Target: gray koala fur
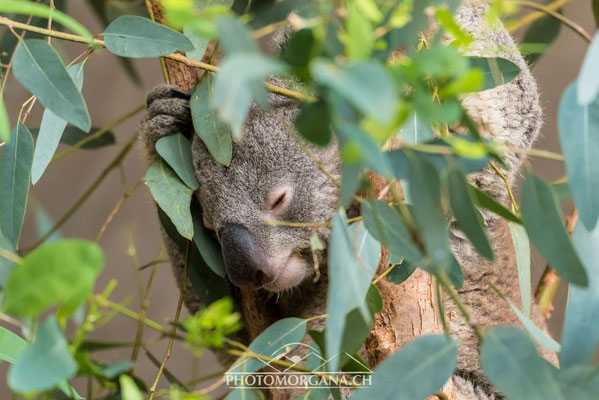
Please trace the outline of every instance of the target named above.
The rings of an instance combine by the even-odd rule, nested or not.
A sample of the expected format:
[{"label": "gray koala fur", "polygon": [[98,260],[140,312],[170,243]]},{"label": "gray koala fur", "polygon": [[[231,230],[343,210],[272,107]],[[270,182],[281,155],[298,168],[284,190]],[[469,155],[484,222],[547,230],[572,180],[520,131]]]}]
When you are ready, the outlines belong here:
[{"label": "gray koala fur", "polygon": [[[194,167],[201,187],[196,194],[202,205],[205,225],[216,232],[226,222],[235,222],[246,226],[264,253],[271,257],[286,257],[293,253],[305,261],[304,271],[295,271],[298,277],[293,289],[277,293],[277,306],[281,316],[306,318],[326,313],[327,289],[326,254],[320,254],[321,279],[315,284],[311,281],[314,273],[309,246],[311,229],[268,225],[262,220],[265,200],[272,189],[282,185],[292,188],[293,200],[290,206],[279,218],[284,221],[299,222],[321,222],[330,220],[338,204],[337,187],[305,153],[289,130],[296,112],[295,103],[281,96],[270,95],[271,107],[267,112],[254,107],[250,110],[241,140],[234,142],[232,161],[228,168],[213,160],[198,135],[193,134],[188,95],[171,87],[159,86],[148,95],[148,114],[141,126],[140,135],[149,160],[156,158],[154,144],[160,137],[181,132],[192,138]],[[520,149],[529,149],[540,130],[542,115],[535,81],[510,36],[500,24],[490,28],[485,19],[486,5],[477,3],[460,5],[456,18],[462,27],[474,37],[475,41],[466,52],[470,55],[506,57],[523,69],[519,76],[506,85],[466,96],[462,102],[469,114],[478,124],[483,135]],[[520,305],[519,287],[511,237],[504,221],[484,211],[489,236],[497,259],[493,264],[479,256],[458,228],[451,226],[452,249],[464,271],[465,283],[458,291],[476,323],[483,327],[520,323],[507,304],[496,296],[487,283],[491,281],[516,304]],[[480,370],[478,359],[478,340],[453,303],[446,299],[445,304],[452,335],[460,340],[458,367],[454,381],[457,398],[465,400],[490,400],[503,398],[488,382]],[[471,176],[471,181],[506,204],[506,190],[503,182],[491,167]],[[336,145],[323,149],[309,148],[331,175],[339,179],[340,163]],[[163,233],[177,281],[182,284],[183,258],[177,246]],[[508,153],[504,159],[508,167],[504,172],[512,184],[516,181],[523,158],[521,154]],[[193,314],[200,308],[200,301],[187,280],[186,305]],[[545,331],[545,323],[537,308],[533,307],[530,318]],[[558,363],[555,354],[539,347],[541,354],[553,363]],[[325,242],[330,232],[327,228],[319,228],[318,234]],[[311,328],[323,329],[323,320],[313,320]]]}]

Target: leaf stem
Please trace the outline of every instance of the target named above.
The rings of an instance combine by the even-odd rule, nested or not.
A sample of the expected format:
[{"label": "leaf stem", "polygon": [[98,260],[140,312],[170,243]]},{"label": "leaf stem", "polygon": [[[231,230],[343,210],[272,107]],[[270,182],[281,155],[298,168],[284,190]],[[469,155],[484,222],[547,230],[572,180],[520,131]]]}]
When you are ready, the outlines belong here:
[{"label": "leaf stem", "polygon": [[[542,18],[547,15],[544,11],[536,11],[532,12],[521,18],[513,24],[509,25],[508,30],[511,34],[512,33],[526,26],[531,24],[537,20]],[[557,0],[545,6],[549,9],[555,11],[561,8],[573,0]]]},{"label": "leaf stem", "polygon": [[516,211],[517,212],[519,212],[519,208],[512,191],[511,187],[507,178],[500,170],[491,160],[489,163],[491,166],[504,182],[505,185],[512,204],[512,205]]}]

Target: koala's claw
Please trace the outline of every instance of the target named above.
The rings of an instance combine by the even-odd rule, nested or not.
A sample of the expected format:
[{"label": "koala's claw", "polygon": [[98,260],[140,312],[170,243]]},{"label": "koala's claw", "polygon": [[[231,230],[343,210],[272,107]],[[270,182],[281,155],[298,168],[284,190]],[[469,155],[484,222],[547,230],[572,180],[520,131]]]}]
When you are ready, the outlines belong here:
[{"label": "koala's claw", "polygon": [[155,144],[160,138],[178,133],[190,137],[193,132],[193,126],[189,103],[190,95],[187,93],[173,86],[165,85],[160,85],[153,89],[148,95],[146,100],[147,112],[146,116],[141,125],[140,135],[147,153],[150,159],[155,158]]}]

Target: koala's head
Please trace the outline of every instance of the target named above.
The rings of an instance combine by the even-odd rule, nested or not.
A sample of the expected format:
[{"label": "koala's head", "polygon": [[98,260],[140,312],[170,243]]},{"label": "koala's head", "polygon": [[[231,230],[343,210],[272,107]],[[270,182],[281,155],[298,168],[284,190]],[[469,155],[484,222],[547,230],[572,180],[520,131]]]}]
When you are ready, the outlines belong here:
[{"label": "koala's head", "polygon": [[[198,196],[202,206],[205,226],[215,232],[221,244],[225,266],[230,280],[238,286],[279,292],[295,287],[312,274],[314,270],[310,242],[313,228],[268,224],[267,220],[308,223],[329,221],[332,217],[338,202],[338,191],[336,186],[318,167],[289,133],[296,110],[290,101],[279,98],[268,112],[251,108],[240,140],[234,142],[231,162],[229,167],[222,166],[211,157],[203,143],[196,135],[193,142],[194,165],[200,184]],[[336,144],[324,149],[310,148],[321,164],[335,177],[339,179],[340,165]],[[328,228],[318,228],[319,235],[326,240],[329,233]]]}]

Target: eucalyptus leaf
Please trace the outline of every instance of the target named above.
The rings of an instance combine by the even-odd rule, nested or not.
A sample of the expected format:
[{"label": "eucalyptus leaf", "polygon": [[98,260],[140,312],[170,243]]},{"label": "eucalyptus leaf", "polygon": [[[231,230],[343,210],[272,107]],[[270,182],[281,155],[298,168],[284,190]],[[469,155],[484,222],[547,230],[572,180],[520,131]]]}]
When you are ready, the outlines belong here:
[{"label": "eucalyptus leaf", "polygon": [[362,224],[358,223],[348,226],[346,222],[344,213],[340,209],[333,217],[333,227],[329,243],[328,252],[329,283],[327,301],[327,320],[325,338],[325,347],[329,361],[328,365],[329,371],[338,371],[339,366],[339,358],[335,357],[341,350],[343,333],[347,327],[345,325],[345,317],[351,311],[357,308],[366,322],[371,323],[371,315],[365,300],[373,276],[376,271],[381,255],[380,245],[365,228]]},{"label": "eucalyptus leaf", "polygon": [[264,396],[261,391],[257,389],[245,388],[234,388],[223,400],[264,400]]},{"label": "eucalyptus leaf", "polygon": [[366,115],[371,117],[381,122],[388,122],[393,118],[397,99],[397,92],[394,81],[383,66],[373,61],[361,62],[348,67],[342,68],[323,60],[314,60],[311,66],[311,71],[316,81],[338,93],[345,98]]},{"label": "eucalyptus leaf", "polygon": [[143,400],[143,396],[135,383],[132,378],[127,375],[120,375],[119,380],[121,391],[121,396],[123,400]]},{"label": "eucalyptus leaf", "polygon": [[400,284],[407,280],[417,268],[416,266],[410,263],[404,259],[400,262],[394,265],[394,266],[389,272],[386,276],[388,281],[394,284]]},{"label": "eucalyptus leaf", "polygon": [[568,87],[564,93],[560,102],[558,114],[558,124],[560,141],[566,165],[569,185],[579,212],[580,218],[588,230],[593,229],[599,217],[599,167],[594,157],[599,153],[599,102],[599,96],[589,104],[582,106],[578,104],[577,95],[577,90],[580,90],[580,85],[575,82]]},{"label": "eucalyptus leaf", "polygon": [[0,141],[8,142],[10,139],[10,122],[8,114],[2,96],[0,96]]},{"label": "eucalyptus leaf", "polygon": [[471,242],[479,253],[489,260],[494,260],[493,252],[491,245],[484,229],[481,215],[474,205],[474,197],[469,185],[465,173],[456,163],[452,163],[448,172],[448,186],[450,203],[458,224],[460,228]]},{"label": "eucalyptus leaf", "polygon": [[471,185],[471,187],[474,191],[475,196],[478,206],[486,209],[493,212],[499,216],[509,221],[517,223],[522,224],[521,220],[490,195],[477,187]]},{"label": "eucalyptus leaf", "polygon": [[[576,85],[577,99],[580,106],[588,105],[593,102],[599,103],[599,74],[596,72],[599,71],[599,30],[595,34],[591,43],[587,50]],[[596,105],[595,110],[599,107]]]},{"label": "eucalyptus leaf", "polygon": [[242,53],[256,53],[259,51],[256,43],[243,23],[238,19],[232,16],[221,16],[216,19],[216,26],[218,31],[221,44],[227,54]]},{"label": "eucalyptus leaf", "polygon": [[539,356],[533,343],[523,332],[514,327],[505,326],[492,329],[486,332],[480,351],[480,361],[485,374],[501,393],[511,400],[543,400],[547,399],[560,400],[567,400],[563,397],[555,378],[556,369],[550,363]]},{"label": "eucalyptus leaf", "polygon": [[427,142],[434,139],[435,134],[430,124],[418,117],[416,113],[413,113],[400,128],[397,133],[397,137],[406,142],[414,144]]},{"label": "eucalyptus leaf", "polygon": [[[7,283],[9,277],[15,267],[15,263],[11,260],[0,254],[0,290],[3,291]],[[0,228],[0,249],[15,254],[16,251],[13,245],[4,235]]]},{"label": "eucalyptus leaf", "polygon": [[195,132],[201,138],[212,157],[222,165],[229,166],[232,155],[232,140],[230,127],[226,124],[220,121],[215,111],[210,108],[210,100],[213,96],[214,84],[212,75],[207,75],[194,90],[191,95],[190,104],[191,114]]},{"label": "eucalyptus leaf", "polygon": [[440,390],[453,373],[455,369],[457,360],[457,343],[451,338],[441,335],[424,335],[409,342],[402,348],[390,356],[378,366],[371,378],[372,386],[362,388],[356,391],[352,399],[357,400],[368,400],[372,399],[383,400],[401,399],[406,400],[421,400],[433,395]]},{"label": "eucalyptus leaf", "polygon": [[193,28],[189,27],[184,27],[183,32],[186,37],[190,40],[195,49],[191,51],[186,52],[187,57],[197,61],[202,61],[207,49],[208,43],[209,45],[209,40],[197,34]]},{"label": "eucalyptus leaf", "polygon": [[[87,140],[84,144],[80,146],[80,149],[87,150],[93,150],[115,144],[116,140],[114,133],[111,131],[106,131],[97,137],[91,140],[86,139],[97,133],[102,128],[92,127],[89,133],[87,133],[72,125],[67,125],[60,139],[60,143],[62,144],[71,146],[76,145],[83,140]],[[39,132],[39,128],[35,128],[30,130],[35,139]]]},{"label": "eucalyptus leaf", "polygon": [[28,346],[28,343],[22,338],[16,334],[4,327],[0,326],[0,360],[9,362],[11,364],[15,362],[22,353]]},{"label": "eucalyptus leaf", "polygon": [[221,121],[227,123],[231,128],[234,137],[239,138],[250,107],[253,101],[263,108],[268,105],[268,97],[264,83],[268,76],[285,71],[282,64],[256,53],[248,53],[240,52],[226,58],[220,68],[215,80],[211,107],[217,111]]},{"label": "eucalyptus leaf", "polygon": [[66,70],[64,65],[57,52],[45,40],[29,39],[20,42],[14,54],[13,65],[13,75],[24,87],[37,97],[41,104],[59,117],[72,123],[86,132],[90,130],[91,124],[89,113],[83,97],[77,88],[74,81]]},{"label": "eucalyptus leaf", "polygon": [[173,135],[169,135],[161,138],[157,141],[155,146],[158,153],[169,165],[189,188],[195,191],[199,188],[199,183],[195,175],[192,158],[191,143],[181,133]]},{"label": "eucalyptus leaf", "polygon": [[412,263],[417,264],[422,261],[423,256],[419,249],[413,242],[410,233],[397,212],[383,200],[370,199],[362,202],[362,214],[364,223],[369,232],[384,246],[389,249],[392,254],[400,254]]},{"label": "eucalyptus leaf", "polygon": [[[51,161],[60,141],[68,122],[54,113],[49,109],[45,109],[37,137],[35,149],[33,156],[32,171],[32,184],[37,183]],[[83,64],[79,63],[72,66],[66,70],[75,83],[77,88],[81,93],[83,82]]]},{"label": "eucalyptus leaf", "polygon": [[38,315],[46,309],[61,302],[67,302],[75,297],[80,299],[82,287],[88,290],[88,294],[104,264],[104,256],[99,246],[92,242],[76,239],[72,239],[42,245],[28,254],[10,276],[5,290],[2,308],[4,312],[23,317]]},{"label": "eucalyptus leaf", "polygon": [[[284,318],[272,324],[257,337],[252,342],[249,347],[250,351],[263,356],[275,358],[281,354],[285,354],[297,346],[301,341],[306,332],[306,328],[307,320],[298,318]],[[229,371],[249,373],[254,372],[268,365],[268,361],[251,358],[240,362],[229,369]]]},{"label": "eucalyptus leaf", "polygon": [[531,263],[530,244],[526,231],[522,226],[510,221],[508,223],[515,252],[517,265],[520,291],[523,310],[526,317],[530,317],[531,303],[531,293],[532,289],[531,282]]},{"label": "eucalyptus leaf", "polygon": [[163,56],[172,53],[177,50],[185,52],[195,50],[192,42],[184,35],[166,26],[154,22],[146,18],[132,15],[123,15],[114,20],[106,29],[103,34],[107,49],[114,54],[124,57],[139,58],[146,58]]},{"label": "eucalyptus leaf", "polygon": [[585,288],[572,285],[570,287],[562,336],[562,350],[559,355],[561,368],[567,368],[579,364],[591,364],[599,344],[599,326],[595,322],[599,316],[599,262],[599,225],[591,233],[585,229],[584,225],[579,222],[575,227],[572,238],[574,246],[581,258],[589,277],[589,285]]},{"label": "eucalyptus leaf", "polygon": [[194,233],[193,240],[194,244],[200,253],[203,259],[213,272],[219,276],[224,278],[226,273],[220,244],[216,238],[204,225],[202,221],[202,211],[198,201],[192,202],[192,215],[194,227]]},{"label": "eucalyptus leaf", "polygon": [[563,278],[576,285],[586,287],[588,283],[587,274],[570,240],[563,224],[563,220],[554,195],[550,188],[543,180],[532,173],[528,173],[522,189],[521,202],[522,221],[531,241],[551,265]]},{"label": "eucalyptus leaf", "polygon": [[310,142],[320,146],[325,146],[330,142],[332,137],[331,124],[331,114],[325,101],[321,99],[315,102],[302,103],[300,110],[294,121],[294,126],[301,136]]},{"label": "eucalyptus leaf", "polygon": [[0,226],[6,239],[8,239],[14,248],[18,247],[19,238],[21,233],[30,186],[30,179],[33,154],[33,142],[31,134],[23,124],[18,122],[11,134],[11,141],[5,145],[0,160],[0,205]]},{"label": "eucalyptus leaf", "polygon": [[484,77],[484,81],[483,90],[491,89],[495,87],[508,83],[520,74],[521,70],[515,63],[503,58],[487,58],[471,56],[472,57],[466,57],[469,59],[471,67],[480,69],[483,73]]},{"label": "eucalyptus leaf", "polygon": [[193,238],[194,230],[190,210],[190,206],[193,190],[186,186],[162,160],[156,160],[148,169],[144,179],[154,199],[162,210],[167,214],[181,235],[190,240]]},{"label": "eucalyptus leaf", "polygon": [[18,393],[27,393],[51,389],[65,380],[74,376],[77,371],[77,364],[70,353],[67,342],[62,334],[55,317],[51,315],[41,327],[32,344],[23,351],[8,371],[8,383],[12,390]]},{"label": "eucalyptus leaf", "polygon": [[[546,15],[541,18],[533,22],[528,28],[521,42],[527,44],[543,45],[546,49],[558,38],[561,28],[561,21],[549,15]],[[528,65],[533,66],[544,53],[527,54],[524,57]],[[561,13],[561,8],[557,11]]]}]

